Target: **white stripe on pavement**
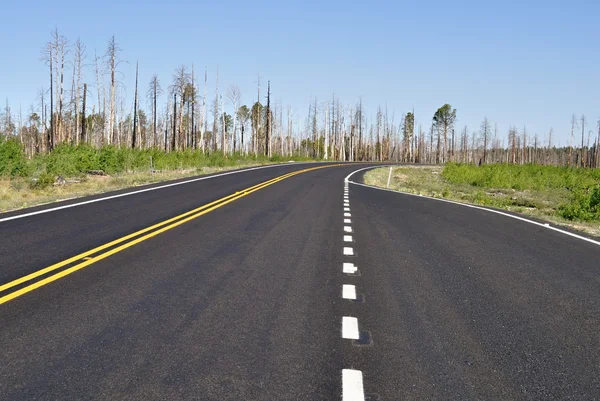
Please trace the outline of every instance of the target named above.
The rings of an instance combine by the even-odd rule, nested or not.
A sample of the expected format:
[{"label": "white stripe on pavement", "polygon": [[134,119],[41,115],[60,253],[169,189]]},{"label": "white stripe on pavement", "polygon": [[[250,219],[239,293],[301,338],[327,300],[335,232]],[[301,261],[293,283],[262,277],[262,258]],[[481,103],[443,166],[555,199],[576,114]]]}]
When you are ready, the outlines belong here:
[{"label": "white stripe on pavement", "polygon": [[363,375],[361,371],[352,369],[342,369],[342,401],[365,401],[365,398],[363,384]]},{"label": "white stripe on pavement", "polygon": [[344,299],[355,300],[356,300],[356,289],[354,285],[343,284],[343,293],[342,295]]},{"label": "white stripe on pavement", "polygon": [[352,274],[356,273],[357,269],[357,267],[352,263],[343,263],[343,273],[348,274]]},{"label": "white stripe on pavement", "polygon": [[344,316],[342,320],[342,337],[345,339],[351,339],[358,340],[359,338],[358,322],[357,318],[353,317]]}]

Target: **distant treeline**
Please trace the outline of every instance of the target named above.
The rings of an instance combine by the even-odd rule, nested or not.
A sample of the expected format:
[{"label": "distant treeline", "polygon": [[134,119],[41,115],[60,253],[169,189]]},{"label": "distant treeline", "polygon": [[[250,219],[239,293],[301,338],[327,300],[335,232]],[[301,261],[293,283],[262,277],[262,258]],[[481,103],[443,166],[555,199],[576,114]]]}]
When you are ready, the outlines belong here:
[{"label": "distant treeline", "polygon": [[150,149],[163,152],[195,150],[208,154],[217,152],[226,157],[230,155],[277,156],[354,161],[397,161],[434,164],[451,161],[476,164],[499,163],[526,164],[530,163],[580,167],[600,167],[600,124],[596,132],[584,117],[572,117],[569,146],[554,147],[552,129],[544,137],[511,127],[508,133],[500,133],[486,116],[477,130],[456,127],[457,111],[447,103],[438,109],[427,124],[415,127],[415,112],[395,114],[379,108],[374,116],[365,115],[362,99],[355,104],[344,105],[335,95],[328,101],[311,101],[306,117],[299,116],[288,107],[273,102],[270,81],[265,85],[258,76],[256,92],[251,103],[242,105],[242,93],[235,84],[220,92],[218,70],[215,76],[216,92],[207,96],[208,71],[204,70],[199,80],[194,66],[182,65],[175,70],[168,85],[155,74],[147,83],[139,83],[137,63],[133,103],[128,103],[122,83],[122,50],[114,36],[109,39],[103,52],[89,51],[79,39],[71,42],[56,29],[42,49],[42,57],[49,79],[39,90],[38,97],[25,112],[12,110],[8,99],[0,115],[0,135],[7,139],[17,138],[27,157],[50,152],[62,145],[88,145],[95,148],[109,146],[141,150]]}]

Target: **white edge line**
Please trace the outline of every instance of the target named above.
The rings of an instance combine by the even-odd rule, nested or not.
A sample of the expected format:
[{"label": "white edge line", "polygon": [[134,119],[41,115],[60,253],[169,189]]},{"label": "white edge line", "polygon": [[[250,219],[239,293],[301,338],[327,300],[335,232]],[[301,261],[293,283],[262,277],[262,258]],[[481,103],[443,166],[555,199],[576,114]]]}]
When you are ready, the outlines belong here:
[{"label": "white edge line", "polygon": [[342,297],[345,299],[352,300],[356,300],[356,289],[354,285],[344,284],[342,288]]},{"label": "white edge line", "polygon": [[342,369],[342,401],[365,401],[365,398],[363,384],[363,375],[361,371],[352,369]]},{"label": "white edge line", "polygon": [[344,316],[342,320],[342,337],[345,339],[352,339],[357,340],[359,339],[358,320],[356,317],[352,317]]},{"label": "white edge line", "polygon": [[[284,164],[279,164],[264,166],[260,166],[246,169],[227,172],[209,176],[207,177],[201,177],[193,179],[154,187],[105,197],[95,199],[61,206],[13,216],[2,218],[0,218],[0,222],[12,220],[36,215],[79,206],[98,202],[137,194],[171,187],[190,183],[224,176],[233,174],[237,174],[261,169],[286,166],[291,164],[286,163]],[[294,165],[304,164],[308,164],[306,163],[298,163]]]},{"label": "white edge line", "polygon": [[386,189],[348,180],[352,175],[358,172],[369,169],[385,167],[387,166],[374,166],[372,167],[362,168],[351,173],[345,178],[345,182],[348,182],[357,185],[378,190],[417,197],[421,197],[437,201],[449,203],[462,206],[485,211],[493,213],[521,221],[541,227],[575,238],[600,246],[600,241],[598,241],[551,226],[545,224],[549,223],[541,223],[525,218],[500,211],[479,206],[444,199],[429,197],[431,196],[419,195],[405,192]]}]

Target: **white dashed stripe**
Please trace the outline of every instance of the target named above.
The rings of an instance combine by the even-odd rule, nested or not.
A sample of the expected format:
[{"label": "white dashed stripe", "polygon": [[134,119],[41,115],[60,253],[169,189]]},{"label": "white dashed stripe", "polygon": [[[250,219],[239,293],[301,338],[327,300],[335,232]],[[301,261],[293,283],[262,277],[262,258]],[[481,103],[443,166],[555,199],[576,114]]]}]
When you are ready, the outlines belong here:
[{"label": "white dashed stripe", "polygon": [[350,177],[357,172],[376,167],[369,167],[357,170],[349,174],[345,179],[346,182],[350,182],[357,185],[369,188],[411,196],[423,197],[431,200],[449,203],[493,213],[524,222],[535,225],[581,240],[600,246],[600,242],[589,238],[566,231],[546,224],[549,223],[541,223],[518,216],[507,213],[501,211],[479,206],[443,199],[420,195],[380,188],[352,181],[348,181]]},{"label": "white dashed stripe", "polygon": [[344,219],[344,223],[347,224],[351,224],[351,219]]},{"label": "white dashed stripe", "polygon": [[344,242],[352,242],[353,240],[352,236],[350,235],[344,235]]},{"label": "white dashed stripe", "polygon": [[343,254],[346,256],[353,256],[354,254],[353,248],[351,247],[344,247],[343,250]]},{"label": "white dashed stripe", "polygon": [[344,210],[346,212],[350,212],[350,208],[349,207],[345,207]]},{"label": "white dashed stripe", "polygon": [[351,233],[352,231],[352,230],[351,226],[344,226],[344,232],[346,232]]},{"label": "white dashed stripe", "polygon": [[351,213],[346,213],[348,212],[344,213],[344,217],[351,217]]},{"label": "white dashed stripe", "polygon": [[343,284],[343,293],[342,295],[344,299],[355,300],[356,300],[356,289],[354,285]]},{"label": "white dashed stripe", "polygon": [[351,339],[358,340],[359,338],[358,322],[357,318],[353,317],[344,316],[342,322],[342,337],[345,339]]},{"label": "white dashed stripe", "polygon": [[352,274],[356,273],[357,269],[357,267],[352,263],[343,263],[343,273],[348,274]]},{"label": "white dashed stripe", "polygon": [[365,401],[364,391],[363,386],[363,375],[361,371],[352,369],[342,369],[342,401]]}]

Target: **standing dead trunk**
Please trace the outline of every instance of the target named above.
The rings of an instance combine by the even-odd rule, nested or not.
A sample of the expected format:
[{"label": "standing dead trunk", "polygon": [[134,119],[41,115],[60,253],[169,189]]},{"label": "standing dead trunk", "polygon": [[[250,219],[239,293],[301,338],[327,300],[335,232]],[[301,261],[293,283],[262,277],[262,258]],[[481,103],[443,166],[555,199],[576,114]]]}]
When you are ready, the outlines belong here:
[{"label": "standing dead trunk", "polygon": [[136,71],[135,90],[134,99],[133,122],[132,145],[132,149],[136,149],[137,129],[137,125],[138,93],[138,69],[139,65],[136,61]]},{"label": "standing dead trunk", "polygon": [[86,107],[87,89],[87,85],[85,82],[83,85],[83,101],[81,117],[81,143],[85,143],[87,141],[86,134]]},{"label": "standing dead trunk", "polygon": [[171,137],[171,151],[175,151],[176,145],[176,140],[177,120],[177,95],[175,92],[174,96],[174,100],[173,107],[174,107],[173,112],[173,129]]}]

